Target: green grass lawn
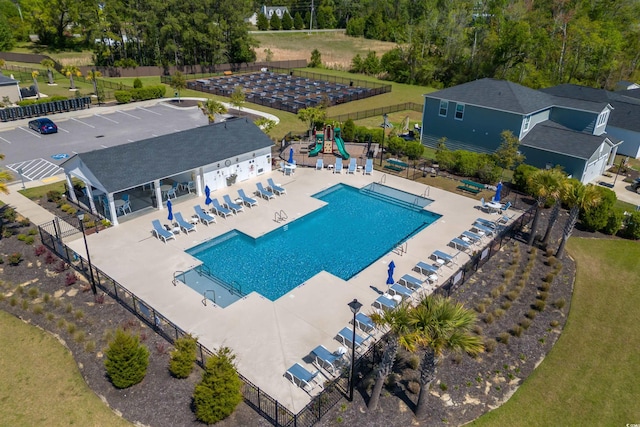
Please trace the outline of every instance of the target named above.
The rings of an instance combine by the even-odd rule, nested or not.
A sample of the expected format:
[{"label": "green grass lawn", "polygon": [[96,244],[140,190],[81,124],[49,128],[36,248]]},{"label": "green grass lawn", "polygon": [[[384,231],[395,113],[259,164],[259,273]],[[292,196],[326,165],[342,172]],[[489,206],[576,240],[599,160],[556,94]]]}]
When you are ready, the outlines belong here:
[{"label": "green grass lawn", "polygon": [[128,422],[115,414],[90,390],[79,373],[77,366],[69,351],[50,335],[0,310],[0,358],[2,365],[0,372],[0,425],[17,427],[42,426],[132,426]]},{"label": "green grass lawn", "polygon": [[577,262],[577,275],[570,313],[564,331],[554,347],[541,364],[506,404],[479,419],[472,425],[481,426],[624,426],[628,423],[640,423],[640,353],[637,348],[640,337],[640,293],[637,286],[640,275],[640,244],[630,241],[571,238],[568,245],[568,252]]}]

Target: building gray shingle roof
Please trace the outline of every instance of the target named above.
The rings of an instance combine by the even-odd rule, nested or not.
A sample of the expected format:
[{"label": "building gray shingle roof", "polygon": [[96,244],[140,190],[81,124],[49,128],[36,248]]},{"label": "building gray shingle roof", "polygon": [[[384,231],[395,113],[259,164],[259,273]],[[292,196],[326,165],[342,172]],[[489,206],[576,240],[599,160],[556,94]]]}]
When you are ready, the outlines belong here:
[{"label": "building gray shingle roof", "polygon": [[0,73],[0,86],[8,86],[12,85],[15,86],[18,82],[18,81],[9,77],[5,76]]},{"label": "building gray shingle roof", "polygon": [[202,166],[212,164],[274,145],[267,135],[248,119],[240,118],[224,122],[212,124],[184,131],[75,155],[63,163],[62,168],[67,163],[79,160],[85,165],[108,192],[116,192],[192,170]]},{"label": "building gray shingle roof", "polygon": [[590,134],[574,131],[554,122],[548,121],[536,125],[521,141],[521,145],[588,160],[600,146],[605,139],[609,139],[616,146],[620,141],[608,135],[602,135],[598,136]]}]

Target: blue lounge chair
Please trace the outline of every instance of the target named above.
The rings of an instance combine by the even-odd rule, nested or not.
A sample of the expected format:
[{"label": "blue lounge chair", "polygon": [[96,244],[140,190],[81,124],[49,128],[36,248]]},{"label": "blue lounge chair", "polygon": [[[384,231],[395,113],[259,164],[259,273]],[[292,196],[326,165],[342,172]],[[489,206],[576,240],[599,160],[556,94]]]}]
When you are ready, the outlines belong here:
[{"label": "blue lounge chair", "polygon": [[485,226],[476,222],[472,226],[471,231],[481,236],[485,236],[489,237],[493,235],[495,233],[495,229],[488,227]]},{"label": "blue lounge chair", "polygon": [[511,202],[507,202],[501,209],[501,210],[503,213],[507,211],[511,206]]},{"label": "blue lounge chair", "polygon": [[483,237],[479,235],[470,231],[465,231],[460,235],[461,239],[466,241],[467,240],[471,243],[473,244],[480,243],[482,238]]},{"label": "blue lounge chair", "polygon": [[363,313],[360,312],[356,314],[355,322],[356,320],[356,327],[365,332],[370,334],[370,333],[374,332],[376,328],[375,324],[370,317]]},{"label": "blue lounge chair", "polygon": [[419,272],[423,276],[431,283],[437,282],[438,278],[438,272],[439,274],[438,268],[430,264],[420,261],[422,262],[418,262],[414,268],[414,270]]},{"label": "blue lounge chair", "polygon": [[187,234],[191,231],[197,231],[195,225],[185,221],[180,212],[176,212],[175,214],[174,212],[174,218],[176,222],[182,231],[183,231]]},{"label": "blue lounge chair", "polygon": [[398,281],[398,283],[408,288],[410,288],[416,290],[421,288],[423,283],[423,281],[409,274],[404,274]]},{"label": "blue lounge chair", "polygon": [[262,183],[258,182],[259,183],[256,183],[258,194],[265,199],[268,200],[275,197],[275,195],[274,194],[263,187]]},{"label": "blue lounge chair", "polygon": [[371,175],[373,171],[373,159],[366,159],[365,167],[364,170],[364,174],[367,175]]},{"label": "blue lounge chair", "polygon": [[320,374],[320,371],[310,372],[300,364],[296,363],[286,371],[284,376],[289,380],[296,385],[309,393],[314,389],[317,384],[322,388],[322,384],[316,381],[316,377]]},{"label": "blue lounge chair", "polygon": [[462,240],[463,239],[457,238],[455,238],[450,241],[449,245],[454,248],[461,251],[466,251],[470,249],[471,248],[471,244]]},{"label": "blue lounge chair", "polygon": [[506,224],[516,216],[516,213],[514,213],[510,216],[506,215],[501,216],[501,217],[498,221],[498,223],[502,223]]},{"label": "blue lounge chair", "polygon": [[456,259],[457,255],[454,256],[439,250],[435,250],[431,255],[430,258],[434,260],[437,263],[441,265],[445,265],[456,264]]},{"label": "blue lounge chair", "polygon": [[243,203],[249,207],[252,207],[257,205],[258,204],[257,200],[249,197],[244,193],[244,190],[240,189],[238,191],[239,196]]},{"label": "blue lounge chair", "polygon": [[286,194],[286,189],[278,185],[274,182],[272,178],[268,178],[267,180],[268,184],[268,189],[278,195]]},{"label": "blue lounge chair", "polygon": [[325,347],[322,345],[320,345],[310,352],[315,359],[317,366],[324,369],[332,374],[337,374],[339,368],[340,362],[342,359],[342,355],[338,355],[331,352]]},{"label": "blue lounge chair", "polygon": [[482,218],[477,218],[475,222],[477,224],[483,225],[483,226],[494,229],[498,227],[497,226],[496,222]]},{"label": "blue lounge chair", "polygon": [[387,294],[378,297],[372,304],[374,308],[386,311],[394,309],[399,303],[393,299]]},{"label": "blue lounge chair", "polygon": [[219,200],[218,202],[217,198],[213,198],[212,201],[212,208],[215,212],[217,215],[222,216],[226,218],[227,216],[232,215],[232,211],[220,205]]},{"label": "blue lounge chair", "polygon": [[241,204],[237,204],[233,201],[231,199],[229,195],[224,195],[223,197],[226,207],[232,210],[234,214],[236,214],[241,211],[243,211],[243,207]]},{"label": "blue lounge chair", "polygon": [[316,170],[322,170],[324,165],[323,164],[323,160],[322,158],[318,158],[316,162]]},{"label": "blue lounge chair", "polygon": [[389,294],[394,295],[399,295],[404,299],[411,298],[414,293],[414,291],[408,288],[397,283],[394,283],[389,289]]},{"label": "blue lounge chair", "polygon": [[357,168],[357,162],[355,158],[351,157],[347,172],[349,174],[354,174]]},{"label": "blue lounge chair", "polygon": [[162,239],[165,243],[170,239],[175,239],[175,235],[172,232],[168,231],[162,227],[159,220],[153,220],[152,222],[153,228],[152,232],[157,238]]},{"label": "blue lounge chair", "polygon": [[[349,327],[345,327],[337,334],[336,339],[337,340],[346,347],[350,349],[352,348],[353,333],[353,329]],[[370,336],[368,336],[365,338],[361,336],[356,333],[355,338],[355,343],[356,351],[360,350],[362,346],[366,343]]]},{"label": "blue lounge chair", "polygon": [[194,208],[195,212],[198,217],[199,221],[204,224],[207,225],[212,222],[214,223],[216,222],[215,217],[208,214],[204,211],[200,205],[195,205]]},{"label": "blue lounge chair", "polygon": [[336,161],[334,169],[334,173],[340,173],[341,175],[343,168],[343,162],[341,158],[337,158]]}]

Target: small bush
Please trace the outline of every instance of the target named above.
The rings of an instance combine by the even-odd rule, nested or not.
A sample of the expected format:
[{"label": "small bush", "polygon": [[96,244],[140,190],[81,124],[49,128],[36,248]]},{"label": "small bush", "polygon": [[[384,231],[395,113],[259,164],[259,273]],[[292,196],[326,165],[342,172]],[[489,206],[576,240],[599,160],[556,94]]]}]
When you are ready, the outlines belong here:
[{"label": "small bush", "polygon": [[543,301],[546,301],[548,299],[549,293],[544,291],[539,293],[538,298]]},{"label": "small bush", "polygon": [[29,304],[28,301],[23,299],[21,302],[21,307],[23,310],[27,310],[29,308]]},{"label": "small bush", "polygon": [[48,250],[45,256],[45,263],[48,265],[55,263],[56,259],[56,257],[50,252]]},{"label": "small bush", "polygon": [[493,288],[490,293],[491,297],[496,298],[500,295],[501,292],[500,291],[498,288]]},{"label": "small bush", "polygon": [[121,329],[117,329],[114,337],[105,353],[105,366],[107,374],[114,386],[121,389],[126,388],[139,383],[144,379],[149,362],[149,351],[144,345],[140,344],[138,337],[126,332]]},{"label": "small bush", "polygon": [[556,300],[553,304],[555,308],[560,310],[561,309],[565,306],[566,302],[564,298],[559,298],[561,299]]},{"label": "small bush", "polygon": [[412,380],[407,383],[407,390],[413,394],[416,395],[420,392],[420,386],[419,382],[415,381]]},{"label": "small bush", "polygon": [[411,355],[408,360],[407,362],[410,368],[415,370],[419,368],[420,364],[420,358],[416,355]]},{"label": "small bush", "polygon": [[501,294],[505,292],[507,287],[505,283],[504,283],[497,287],[498,290]]},{"label": "small bush", "polygon": [[15,307],[17,305],[18,301],[18,299],[14,296],[13,295],[9,301],[9,305],[12,307]]},{"label": "small bush", "polygon": [[51,300],[51,295],[47,293],[46,292],[43,296],[43,300],[46,304],[47,303]]},{"label": "small bush", "polygon": [[557,262],[557,258],[554,257],[556,256],[549,256],[546,261],[546,265],[553,267]]},{"label": "small bush", "polygon": [[535,310],[540,312],[544,310],[546,306],[546,305],[545,301],[541,300],[536,300],[532,306]]},{"label": "small bush", "polygon": [[197,340],[189,334],[176,340],[174,346],[169,363],[169,370],[174,377],[179,378],[187,378],[191,373],[195,365],[197,356],[196,352],[197,348]]},{"label": "small bush", "polygon": [[62,318],[61,318],[56,322],[56,326],[60,329],[64,329],[66,325],[66,321]]},{"label": "small bush", "polygon": [[65,261],[61,260],[54,266],[54,271],[57,273],[61,273],[68,269],[68,266]]},{"label": "small bush", "polygon": [[55,316],[53,313],[49,312],[45,315],[46,320],[49,321],[50,321],[54,320]]},{"label": "small bush", "polygon": [[485,304],[481,303],[480,303],[476,305],[476,308],[475,308],[478,313],[484,313],[486,311],[486,307]]},{"label": "small bush", "polygon": [[495,319],[493,314],[489,313],[484,318],[484,322],[488,324],[492,324],[493,323]]},{"label": "small bush", "polygon": [[532,320],[535,319],[536,315],[537,315],[537,311],[536,310],[530,309],[530,311],[529,309],[525,315],[528,318]]},{"label": "small bush", "polygon": [[477,325],[476,324],[473,328],[473,332],[478,335],[481,336],[483,333],[483,328],[481,326]]},{"label": "small bush", "polygon": [[508,280],[511,280],[514,276],[514,272],[510,270],[507,270],[503,272],[503,277]]},{"label": "small bush", "polygon": [[463,358],[462,354],[458,353],[454,353],[452,356],[452,362],[456,364],[460,364],[462,362]]},{"label": "small bush", "polygon": [[234,363],[235,357],[229,348],[221,348],[207,360],[205,370],[201,381],[196,385],[193,396],[193,407],[197,419],[208,424],[216,423],[232,414],[237,406],[243,399],[241,392],[242,383],[239,378]]},{"label": "small bush", "polygon": [[512,290],[506,294],[506,298],[510,301],[514,301],[518,298],[519,294],[519,292],[515,290]]},{"label": "small bush", "polygon": [[62,199],[62,192],[61,192],[57,190],[51,190],[46,193],[47,199],[50,202],[56,202],[56,203]]},{"label": "small bush", "polygon": [[523,332],[523,328],[519,325],[515,325],[517,326],[512,327],[510,331],[510,333],[514,336],[519,337],[521,336]]},{"label": "small bush", "polygon": [[560,324],[559,323],[557,320],[554,320],[550,322],[550,326],[555,328],[556,327]]},{"label": "small bush", "polygon": [[549,291],[550,287],[550,283],[548,282],[543,282],[539,287],[541,291],[545,292]]},{"label": "small bush", "polygon": [[76,320],[80,320],[84,318],[84,312],[81,310],[76,310],[74,313],[74,317]]},{"label": "small bush", "polygon": [[11,223],[15,221],[17,216],[16,210],[9,206],[4,208],[3,217],[6,221]]},{"label": "small bush", "polygon": [[67,313],[72,313],[73,309],[73,305],[71,303],[67,303],[65,306],[64,311]]},{"label": "small bush", "polygon": [[91,340],[85,343],[84,350],[89,353],[93,353],[94,352],[96,348],[96,344],[95,341]]},{"label": "small bush", "polygon": [[66,326],[66,329],[69,334],[73,334],[76,332],[77,328],[77,327],[74,323],[69,322]]},{"label": "small bush", "polygon": [[527,318],[520,320],[519,325],[525,330],[529,328],[531,324],[531,319]]},{"label": "small bush", "polygon": [[543,281],[547,283],[551,283],[554,279],[555,278],[555,274],[552,272],[550,273],[548,273],[543,279]]},{"label": "small bush", "polygon": [[390,373],[387,377],[385,381],[385,383],[386,387],[390,388],[394,388],[395,387],[397,383],[399,378],[397,374],[393,373]]},{"label": "small bush", "polygon": [[505,314],[505,310],[500,308],[493,310],[493,313],[496,318],[500,318],[501,317]]},{"label": "small bush", "polygon": [[75,273],[74,272],[70,272],[66,275],[65,280],[65,285],[68,286],[75,284],[77,281],[77,277]]},{"label": "small bush", "polygon": [[[28,230],[28,235],[30,236],[34,236],[38,234],[38,232],[36,228],[32,228]],[[29,223],[30,225],[30,222]]]},{"label": "small bush", "polygon": [[510,335],[508,332],[502,332],[498,337],[499,342],[506,345],[507,344],[509,343]]},{"label": "small bush", "polygon": [[74,334],[73,338],[77,343],[81,343],[85,341],[86,336],[84,331],[80,330]]},{"label": "small bush", "polygon": [[133,82],[133,87],[137,89],[142,88],[143,86],[143,84],[140,78],[135,78]]},{"label": "small bush", "polygon": [[27,294],[31,299],[34,299],[38,297],[39,295],[39,291],[37,288],[33,287],[32,287],[28,289]]},{"label": "small bush", "polygon": [[447,385],[445,384],[447,383],[441,382],[439,385],[440,389],[443,391],[447,391],[448,389]]},{"label": "small bush", "polygon": [[47,250],[45,246],[43,245],[39,245],[34,248],[34,254],[39,257],[40,255],[44,254]]},{"label": "small bush", "polygon": [[17,252],[8,256],[7,259],[8,263],[12,266],[18,266],[22,260],[22,254],[18,252]]},{"label": "small bush", "polygon": [[504,310],[508,310],[512,306],[512,302],[510,301],[505,301],[501,304],[501,308]]}]

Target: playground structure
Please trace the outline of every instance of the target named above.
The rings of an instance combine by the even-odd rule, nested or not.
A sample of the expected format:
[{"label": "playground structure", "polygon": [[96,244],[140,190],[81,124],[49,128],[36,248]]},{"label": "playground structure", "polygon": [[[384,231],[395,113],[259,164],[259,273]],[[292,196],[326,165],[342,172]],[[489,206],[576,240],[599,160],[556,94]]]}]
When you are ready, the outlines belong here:
[{"label": "playground structure", "polygon": [[330,125],[326,125],[321,132],[315,131],[315,147],[307,154],[311,157],[317,156],[321,152],[324,154],[334,154],[334,144],[339,154],[344,160],[348,160],[350,157],[349,153],[346,151],[344,142],[341,137],[341,128],[334,128]]}]

